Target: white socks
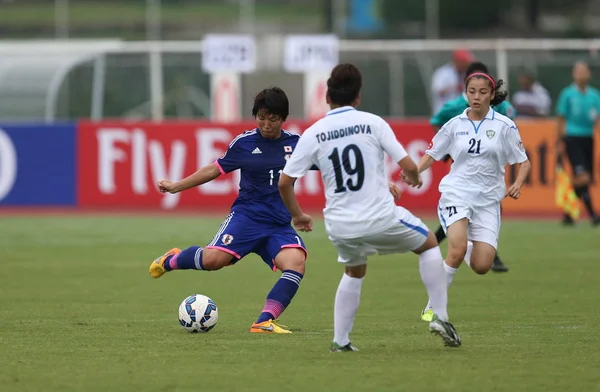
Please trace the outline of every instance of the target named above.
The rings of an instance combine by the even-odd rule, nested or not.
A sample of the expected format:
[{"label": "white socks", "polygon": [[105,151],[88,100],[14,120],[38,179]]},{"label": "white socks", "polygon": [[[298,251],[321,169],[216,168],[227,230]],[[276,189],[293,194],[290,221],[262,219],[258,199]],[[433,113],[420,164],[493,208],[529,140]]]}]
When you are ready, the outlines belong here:
[{"label": "white socks", "polygon": [[[449,266],[444,262],[443,264],[443,268],[446,274],[446,278],[447,288],[449,288],[452,282],[453,278],[457,271],[457,269]],[[464,260],[467,265],[471,268],[471,258],[473,250],[473,242],[469,241],[467,243],[467,247]],[[431,298],[425,309],[426,311],[432,309]]]},{"label": "white socks", "polygon": [[[453,278],[456,273],[458,269],[449,266],[444,261],[442,264],[444,272],[445,270],[446,288],[446,304],[447,302],[447,295],[448,289],[450,286],[452,282]],[[431,300],[431,296],[430,295],[430,299],[425,309],[426,311],[433,308]],[[435,314],[435,310],[434,308],[434,312]],[[440,318],[442,317],[438,315]]]},{"label": "white socks", "polygon": [[[446,272],[444,271],[444,267],[449,267],[443,262],[443,258],[439,247],[427,250],[419,255],[419,267],[421,278],[426,288],[429,298],[428,308],[431,308],[436,315],[443,321],[448,321],[447,306],[447,293],[448,289]],[[453,269],[455,274],[457,269]]]},{"label": "white socks", "polygon": [[334,342],[341,346],[344,346],[350,343],[349,335],[353,327],[356,313],[359,305],[363,278],[353,278],[344,274],[339,284],[335,299],[334,312]]}]

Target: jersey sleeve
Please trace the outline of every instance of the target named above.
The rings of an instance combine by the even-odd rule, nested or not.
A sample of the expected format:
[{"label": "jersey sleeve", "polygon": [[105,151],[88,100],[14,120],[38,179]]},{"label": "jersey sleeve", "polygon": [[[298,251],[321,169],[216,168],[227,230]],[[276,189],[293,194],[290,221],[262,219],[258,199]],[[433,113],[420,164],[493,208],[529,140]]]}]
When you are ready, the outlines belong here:
[{"label": "jersey sleeve", "polygon": [[563,90],[560,95],[557,103],[556,110],[556,114],[559,116],[563,117],[567,117],[569,113],[569,109],[567,91]]},{"label": "jersey sleeve", "polygon": [[504,136],[503,141],[506,152],[507,162],[511,165],[524,162],[528,159],[525,148],[522,142],[518,128],[514,125],[508,128],[503,134]]},{"label": "jersey sleeve", "polygon": [[440,129],[440,130],[433,138],[429,148],[424,153],[430,156],[437,161],[441,160],[445,156],[449,154],[453,140],[452,126],[448,126],[448,123]]},{"label": "jersey sleeve", "polygon": [[238,141],[234,140],[229,146],[225,153],[218,159],[215,162],[219,168],[222,174],[229,173],[238,169],[242,167],[243,161],[243,151]]},{"label": "jersey sleeve", "polygon": [[283,173],[292,178],[298,178],[302,177],[310,170],[318,170],[316,163],[314,158],[318,148],[317,143],[314,139],[308,132],[306,132],[299,140],[290,158],[287,162],[283,170]]},{"label": "jersey sleeve", "polygon": [[394,161],[394,162],[398,162],[407,156],[409,156],[402,144],[397,140],[395,135],[392,129],[389,125],[385,120],[381,119],[381,124],[379,128],[378,136],[379,142],[382,148]]}]

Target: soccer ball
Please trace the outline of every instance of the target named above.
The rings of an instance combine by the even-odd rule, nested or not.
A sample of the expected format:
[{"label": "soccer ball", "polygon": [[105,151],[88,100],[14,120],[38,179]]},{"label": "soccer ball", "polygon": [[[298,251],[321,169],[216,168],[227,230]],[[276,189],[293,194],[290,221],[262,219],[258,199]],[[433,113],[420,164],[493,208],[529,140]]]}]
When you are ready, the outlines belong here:
[{"label": "soccer ball", "polygon": [[216,324],[218,320],[218,310],[216,304],[208,297],[200,294],[196,294],[188,297],[184,300],[179,307],[179,321],[185,330],[191,333],[204,332],[210,331]]}]

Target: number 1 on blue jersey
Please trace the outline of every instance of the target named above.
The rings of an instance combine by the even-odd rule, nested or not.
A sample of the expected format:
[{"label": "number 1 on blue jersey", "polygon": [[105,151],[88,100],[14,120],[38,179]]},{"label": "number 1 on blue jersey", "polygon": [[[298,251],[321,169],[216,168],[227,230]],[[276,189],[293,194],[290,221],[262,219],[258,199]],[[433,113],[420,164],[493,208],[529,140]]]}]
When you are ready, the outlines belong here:
[{"label": "number 1 on blue jersey", "polygon": [[[269,172],[270,176],[270,185],[273,185],[274,179],[274,171],[272,168]],[[280,170],[278,171],[279,177],[282,173],[282,170]]]}]

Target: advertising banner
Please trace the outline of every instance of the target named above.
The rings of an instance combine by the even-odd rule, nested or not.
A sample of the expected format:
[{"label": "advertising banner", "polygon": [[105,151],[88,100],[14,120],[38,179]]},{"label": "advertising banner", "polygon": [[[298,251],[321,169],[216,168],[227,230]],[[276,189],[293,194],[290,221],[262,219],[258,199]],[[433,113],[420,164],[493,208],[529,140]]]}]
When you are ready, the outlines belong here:
[{"label": "advertising banner", "polygon": [[[0,206],[75,206],[103,208],[152,209],[168,210],[185,209],[222,212],[229,208],[238,193],[239,172],[221,176],[212,182],[176,195],[160,194],[156,188],[156,182],[165,178],[175,180],[188,176],[200,167],[212,163],[224,153],[231,140],[244,131],[255,127],[254,121],[238,122],[230,124],[192,121],[159,123],[83,122],[78,125],[0,125]],[[562,213],[556,205],[556,123],[552,120],[521,120],[517,123],[532,165],[532,170],[519,200],[505,199],[503,205],[505,214],[511,216],[538,216]],[[422,175],[424,184],[421,189],[408,188],[398,181],[399,167],[386,156],[386,173],[390,181],[397,183],[404,191],[400,204],[419,213],[435,213],[439,196],[437,189],[440,179],[448,172],[449,164],[437,163]],[[391,121],[390,125],[413,159],[418,161],[429,144],[433,133],[426,121]],[[324,208],[323,187],[319,172],[312,172],[296,183],[296,191],[303,207],[314,212]],[[590,189],[595,206],[600,204],[600,138],[596,138],[595,184]],[[285,127],[291,132],[301,134],[311,123],[300,121],[289,121]],[[515,168],[507,168],[506,183],[512,183],[517,174]]]},{"label": "advertising banner", "polygon": [[4,125],[0,124],[0,207],[15,206],[74,206],[76,201],[75,125]]},{"label": "advertising banner", "polygon": [[[556,205],[556,156],[557,134],[557,122],[553,120],[518,120],[517,124],[525,147],[532,165],[531,173],[521,193],[521,197],[517,200],[507,199],[503,202],[504,211],[512,215],[529,214],[539,215],[551,213],[560,214],[560,210]],[[595,179],[594,184],[591,188],[591,195],[595,206],[600,205],[600,138],[595,137]],[[507,170],[506,182],[510,185],[516,176],[516,170]],[[572,173],[565,158],[565,167],[570,175]]]},{"label": "advertising banner", "polygon": [[[255,123],[251,121],[231,124],[222,124],[205,122],[141,123],[130,124],[118,122],[92,123],[81,123],[79,127],[78,144],[78,199],[81,206],[98,207],[157,208],[168,210],[179,208],[190,208],[209,211],[224,210],[230,207],[238,192],[239,173],[235,172],[220,177],[208,184],[175,195],[161,194],[156,190],[156,182],[165,178],[175,180],[188,176],[200,167],[212,163],[224,153],[229,143],[244,130],[254,129]],[[423,174],[424,186],[420,189],[407,188],[400,203],[407,208],[435,211],[438,199],[437,186],[441,177],[447,170],[447,166],[440,164]],[[391,124],[397,137],[415,160],[419,159],[429,144],[432,134],[430,126],[425,122],[400,122]],[[321,210],[324,206],[323,188],[319,172],[313,172],[298,181],[296,188],[300,203],[308,210]],[[388,177],[403,186],[398,179],[399,167],[387,158],[386,164]],[[289,122],[285,127],[292,132],[300,133],[311,124],[300,122]]]}]

